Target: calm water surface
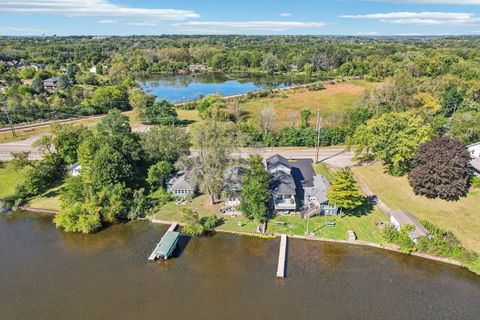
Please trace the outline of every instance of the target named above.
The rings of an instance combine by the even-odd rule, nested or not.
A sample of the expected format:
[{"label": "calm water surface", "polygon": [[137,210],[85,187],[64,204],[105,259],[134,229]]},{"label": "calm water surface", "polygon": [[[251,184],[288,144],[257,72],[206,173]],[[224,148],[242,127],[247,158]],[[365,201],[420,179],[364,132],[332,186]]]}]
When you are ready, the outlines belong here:
[{"label": "calm water surface", "polygon": [[200,96],[205,96],[209,94],[220,94],[225,96],[245,93],[263,89],[267,87],[275,88],[279,88],[291,86],[308,80],[294,79],[266,78],[254,78],[232,79],[219,74],[209,74],[207,75],[191,75],[185,76],[179,75],[175,76],[161,75],[148,79],[137,80],[137,83],[149,94],[155,94],[158,99],[165,99],[173,103],[195,100]]},{"label": "calm water surface", "polygon": [[115,226],[92,236],[72,235],[56,230],[48,217],[25,214],[16,214],[0,218],[0,319],[9,319],[261,319],[480,319],[480,278],[465,270],[455,267],[369,248],[300,241],[289,241],[288,277],[281,282],[275,279],[279,240],[264,240],[220,234],[210,238],[182,238],[181,249],[177,257],[166,262],[149,263],[146,259],[166,228],[143,222],[137,222],[122,226]]}]

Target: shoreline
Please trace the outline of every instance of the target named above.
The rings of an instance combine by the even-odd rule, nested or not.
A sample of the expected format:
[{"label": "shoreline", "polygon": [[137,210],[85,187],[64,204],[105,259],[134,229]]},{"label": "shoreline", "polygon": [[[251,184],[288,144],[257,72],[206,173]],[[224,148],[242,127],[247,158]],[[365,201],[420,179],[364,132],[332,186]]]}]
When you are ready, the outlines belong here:
[{"label": "shoreline", "polygon": [[[398,248],[390,244],[385,245],[359,240],[350,241],[318,237],[309,237],[290,234],[286,236],[291,239],[312,241],[334,243],[341,244],[362,246],[379,249],[411,256],[427,259],[433,261],[444,263],[464,268],[474,273],[476,273],[470,270],[461,263],[453,259],[435,256],[423,253],[415,252],[407,253],[403,252]],[[279,233],[261,233],[253,231],[238,230],[219,227],[215,227],[215,232],[231,234],[239,236],[247,236],[265,239],[276,239],[282,235]],[[153,224],[170,225],[177,223],[180,226],[184,226],[184,224],[176,221],[163,220],[147,217],[143,218],[137,220],[141,221],[148,221]],[[36,213],[51,214],[55,214],[60,211],[46,209],[27,207],[29,206],[23,206],[18,208],[21,210]]]}]

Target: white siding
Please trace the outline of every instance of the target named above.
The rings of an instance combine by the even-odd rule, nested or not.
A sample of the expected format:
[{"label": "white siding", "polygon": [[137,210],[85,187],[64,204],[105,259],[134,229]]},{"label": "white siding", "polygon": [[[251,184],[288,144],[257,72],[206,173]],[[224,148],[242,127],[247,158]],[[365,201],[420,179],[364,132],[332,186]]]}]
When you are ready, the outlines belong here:
[{"label": "white siding", "polygon": [[480,143],[476,144],[475,144],[468,147],[468,149],[472,156],[479,158],[480,158]]}]

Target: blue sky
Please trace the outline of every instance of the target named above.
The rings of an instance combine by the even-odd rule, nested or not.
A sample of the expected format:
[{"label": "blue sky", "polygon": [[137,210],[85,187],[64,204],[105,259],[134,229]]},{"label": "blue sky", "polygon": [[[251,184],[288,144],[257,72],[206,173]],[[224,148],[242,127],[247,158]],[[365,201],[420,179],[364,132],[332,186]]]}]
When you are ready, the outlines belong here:
[{"label": "blue sky", "polygon": [[112,35],[149,34],[296,34],[341,35],[453,35],[463,34],[472,35],[480,34],[480,0],[331,0],[327,1],[313,0],[243,0],[239,1],[219,0],[162,0],[158,1],[108,0],[0,0],[0,35]]}]

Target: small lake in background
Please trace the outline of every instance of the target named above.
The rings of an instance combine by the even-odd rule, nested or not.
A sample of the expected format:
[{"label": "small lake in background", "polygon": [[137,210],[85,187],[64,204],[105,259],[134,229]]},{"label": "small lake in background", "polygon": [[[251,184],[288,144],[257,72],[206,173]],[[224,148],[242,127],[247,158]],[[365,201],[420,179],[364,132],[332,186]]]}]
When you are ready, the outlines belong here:
[{"label": "small lake in background", "polygon": [[223,96],[228,96],[262,90],[268,88],[283,88],[311,81],[313,79],[303,78],[265,77],[235,77],[228,77],[222,74],[204,74],[200,75],[159,75],[148,78],[141,79],[137,79],[137,83],[147,94],[156,95],[158,100],[165,99],[174,103],[196,100],[201,96],[205,96],[209,94],[219,94]]},{"label": "small lake in background", "polygon": [[55,228],[50,216],[27,213],[16,213],[8,216],[0,215],[0,319],[32,319],[65,320],[87,319],[144,320],[156,319],[227,320],[340,319],[381,320],[449,319],[478,320],[480,313],[480,277],[462,268],[419,258],[366,247],[291,239],[288,246],[287,279],[276,280],[279,239],[269,240],[240,236],[220,234],[210,237],[193,238],[182,235],[174,258],[167,261],[148,262],[147,258],[168,227],[147,222],[133,222],[123,225],[115,225],[92,235],[69,234]]}]

